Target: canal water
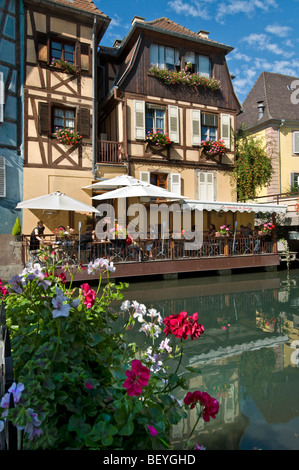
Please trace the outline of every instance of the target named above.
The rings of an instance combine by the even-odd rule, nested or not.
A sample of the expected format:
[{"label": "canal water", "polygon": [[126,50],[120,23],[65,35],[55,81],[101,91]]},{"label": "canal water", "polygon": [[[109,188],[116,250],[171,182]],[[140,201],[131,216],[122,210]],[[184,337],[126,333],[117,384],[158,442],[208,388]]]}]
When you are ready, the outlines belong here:
[{"label": "canal water", "polygon": [[[192,366],[200,369],[200,373],[194,376],[188,384],[188,391],[204,390],[219,401],[220,409],[216,419],[206,423],[201,419],[196,429],[196,442],[210,450],[299,450],[299,355],[296,348],[299,344],[299,269],[294,269],[268,273],[264,272],[235,274],[223,276],[212,275],[171,280],[151,280],[144,282],[131,282],[124,299],[135,300],[159,311],[163,317],[185,311],[190,315],[199,312],[199,322],[205,326],[205,332],[198,341],[186,340],[184,348],[184,366]],[[174,428],[173,443],[178,448],[187,438],[194,423],[195,416],[191,415]],[[182,402],[187,390],[177,393],[176,398]]]}]

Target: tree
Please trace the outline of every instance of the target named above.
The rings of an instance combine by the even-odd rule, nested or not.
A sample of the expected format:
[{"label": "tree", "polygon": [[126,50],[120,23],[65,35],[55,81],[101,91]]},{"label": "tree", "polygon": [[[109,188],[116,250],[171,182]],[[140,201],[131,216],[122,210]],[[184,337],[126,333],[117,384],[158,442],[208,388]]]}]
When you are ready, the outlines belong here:
[{"label": "tree", "polygon": [[251,136],[247,136],[245,131],[242,128],[236,139],[236,164],[232,175],[237,187],[238,200],[244,202],[250,199],[255,199],[260,189],[266,186],[268,186],[272,178],[274,171],[271,158],[268,154],[266,147],[261,139],[257,139]]}]

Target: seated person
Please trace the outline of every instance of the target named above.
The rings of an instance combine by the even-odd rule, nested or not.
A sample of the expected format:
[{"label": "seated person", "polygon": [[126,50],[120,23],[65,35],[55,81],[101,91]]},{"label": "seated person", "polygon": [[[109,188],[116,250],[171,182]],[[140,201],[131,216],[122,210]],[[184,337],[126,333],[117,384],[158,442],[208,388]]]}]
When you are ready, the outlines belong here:
[{"label": "seated person", "polygon": [[95,239],[95,235],[94,230],[92,226],[87,226],[86,231],[81,234],[80,239],[80,249],[82,250],[86,250],[89,243],[93,242]]}]

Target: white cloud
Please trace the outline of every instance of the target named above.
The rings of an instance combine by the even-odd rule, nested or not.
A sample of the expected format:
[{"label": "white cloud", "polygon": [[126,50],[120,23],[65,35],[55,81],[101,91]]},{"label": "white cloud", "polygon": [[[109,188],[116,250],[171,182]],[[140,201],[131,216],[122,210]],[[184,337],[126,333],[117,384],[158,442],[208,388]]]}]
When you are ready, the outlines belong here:
[{"label": "white cloud", "polygon": [[[183,0],[171,0],[166,4],[170,7],[178,14],[182,14],[186,16],[199,17],[203,19],[210,19],[210,16],[208,12],[207,6],[204,5],[204,1],[191,0],[191,2],[183,2]],[[207,0],[205,1],[209,3],[211,3]]]},{"label": "white cloud", "polygon": [[218,8],[216,16],[216,20],[223,24],[225,16],[230,15],[234,15],[242,13],[246,14],[248,16],[253,16],[258,10],[269,11],[269,9],[276,8],[278,5],[276,0],[262,0],[264,1],[256,0],[229,0],[221,2],[218,6]]},{"label": "white cloud", "polygon": [[248,55],[241,52],[236,48],[235,48],[230,55],[230,56],[227,57],[227,60],[232,60],[234,59],[243,61],[248,62],[250,62],[252,59]]},{"label": "white cloud", "polygon": [[290,58],[294,55],[294,51],[286,51],[279,46],[279,45],[275,43],[271,43],[269,38],[266,34],[262,33],[251,33],[251,34],[247,36],[242,39],[244,41],[250,46],[255,49],[266,51],[270,52],[276,55],[282,55],[286,58]]},{"label": "white cloud", "polygon": [[274,25],[270,25],[266,26],[265,31],[282,38],[287,37],[292,30],[292,28],[288,26],[282,26],[278,24],[272,24]]}]

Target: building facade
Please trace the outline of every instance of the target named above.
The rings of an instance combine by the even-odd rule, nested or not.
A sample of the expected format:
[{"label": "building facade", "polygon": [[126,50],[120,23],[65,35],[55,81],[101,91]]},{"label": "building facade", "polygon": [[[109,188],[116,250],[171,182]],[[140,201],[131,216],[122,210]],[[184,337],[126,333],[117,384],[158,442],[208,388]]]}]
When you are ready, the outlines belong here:
[{"label": "building facade", "polygon": [[295,211],[295,199],[287,196],[299,191],[299,106],[296,91],[298,78],[285,75],[267,72],[262,72],[243,103],[243,112],[237,117],[237,125],[239,129],[243,125],[250,135],[255,136],[263,141],[272,160],[274,175],[269,185],[261,191],[260,195],[265,196],[264,201],[274,201],[281,200],[288,205],[288,213],[293,225],[298,225],[298,218]]},{"label": "building facade", "polygon": [[21,215],[14,209],[18,202],[22,199],[23,187],[22,114],[22,92],[23,76],[22,71],[24,46],[22,35],[24,24],[23,3],[19,0],[1,0],[0,5],[0,120],[0,217],[1,221],[0,228],[0,239],[11,234],[17,215],[22,223]]},{"label": "building facade", "polygon": [[[231,51],[231,47],[211,40],[207,31],[195,33],[164,17],[147,23],[143,18],[134,17],[130,31],[123,41],[116,41],[112,49],[100,45],[99,58],[99,94],[101,101],[99,112],[99,135],[100,139],[97,163],[97,179],[104,179],[122,173],[127,173],[142,180],[162,187],[193,200],[208,201],[234,201],[236,197],[235,187],[230,178],[234,165],[235,153],[233,131],[236,127],[236,117],[242,108],[235,94],[225,56]],[[224,142],[227,151],[222,155],[206,152],[201,142],[207,139]],[[166,134],[172,144],[166,146],[152,145],[152,137],[154,132]],[[206,225],[213,221],[217,225],[224,222],[215,211],[206,214]],[[225,215],[225,222],[232,222],[231,213]],[[195,73],[198,80],[196,87],[192,81]]]},{"label": "building facade", "polygon": [[[97,47],[109,23],[109,18],[97,9],[91,0],[86,1],[76,0],[45,0],[41,2],[33,0],[26,0],[24,4],[25,24],[24,102],[24,189],[21,201],[58,191],[90,204],[90,198],[82,189],[91,179],[94,166],[94,155],[96,144],[95,134],[97,113],[96,94],[96,53]],[[28,235],[35,225],[37,219],[42,219],[48,232],[61,224],[69,225],[75,228],[85,215],[77,213],[69,213],[69,220],[65,220],[66,214],[35,210],[24,210],[23,233]]]}]

